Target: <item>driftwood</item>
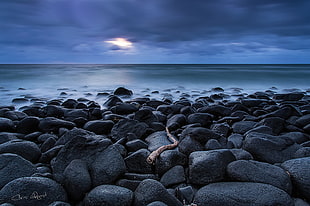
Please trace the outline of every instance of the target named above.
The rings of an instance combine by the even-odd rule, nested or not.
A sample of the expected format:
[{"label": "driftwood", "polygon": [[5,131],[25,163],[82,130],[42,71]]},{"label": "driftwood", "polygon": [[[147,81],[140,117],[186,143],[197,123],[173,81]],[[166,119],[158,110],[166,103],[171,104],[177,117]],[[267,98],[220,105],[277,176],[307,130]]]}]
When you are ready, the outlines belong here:
[{"label": "driftwood", "polygon": [[177,141],[175,137],[170,133],[168,128],[166,126],[166,130],[168,138],[170,138],[173,142],[172,144],[166,145],[160,147],[156,150],[151,153],[147,158],[147,162],[150,164],[155,164],[155,161],[158,156],[164,151],[166,150],[173,149],[178,146],[179,141]]}]

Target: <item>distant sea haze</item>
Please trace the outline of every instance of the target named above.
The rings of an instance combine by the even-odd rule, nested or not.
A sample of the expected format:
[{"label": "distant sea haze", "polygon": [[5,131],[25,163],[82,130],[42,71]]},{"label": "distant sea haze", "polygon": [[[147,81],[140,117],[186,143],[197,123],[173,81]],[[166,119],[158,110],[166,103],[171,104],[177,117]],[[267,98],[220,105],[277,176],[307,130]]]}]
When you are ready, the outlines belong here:
[{"label": "distant sea haze", "polygon": [[0,105],[6,105],[11,104],[12,98],[30,96],[40,98],[73,98],[84,97],[95,100],[98,98],[97,94],[104,92],[108,93],[121,86],[125,87],[134,91],[135,96],[143,96],[151,94],[160,98],[168,92],[171,97],[175,99],[185,96],[190,98],[204,94],[208,95],[212,88],[219,87],[223,88],[228,94],[233,94],[239,92],[250,93],[272,89],[278,92],[297,91],[309,92],[310,88],[310,65],[261,65],[263,64],[239,65],[218,64],[212,65],[177,65],[144,64],[130,65],[107,65],[81,64],[71,65],[67,64],[61,65],[50,64],[44,65],[0,65]]}]

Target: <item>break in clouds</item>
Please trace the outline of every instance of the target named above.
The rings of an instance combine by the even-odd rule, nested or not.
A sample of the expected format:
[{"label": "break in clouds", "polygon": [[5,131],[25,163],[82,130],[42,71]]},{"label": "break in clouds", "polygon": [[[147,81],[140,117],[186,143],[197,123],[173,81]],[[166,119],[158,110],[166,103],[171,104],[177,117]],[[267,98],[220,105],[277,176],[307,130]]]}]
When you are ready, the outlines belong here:
[{"label": "break in clouds", "polygon": [[[310,34],[309,12],[310,4],[309,0],[284,0],[280,1],[254,0],[220,0],[216,1],[202,0],[189,1],[185,0],[161,0],[151,1],[129,0],[5,0],[0,2],[0,22],[2,30],[0,35],[1,55],[0,59],[1,63],[28,62],[75,62],[116,63],[122,63],[120,59],[140,63],[151,63],[155,61],[173,62],[177,63],[180,58],[191,63],[204,59],[203,63],[214,60],[220,61],[229,58],[249,59],[262,58],[266,55],[267,59],[271,56],[278,59],[299,58],[309,56]],[[108,44],[115,38],[123,38],[133,43],[133,47],[129,48]]]}]

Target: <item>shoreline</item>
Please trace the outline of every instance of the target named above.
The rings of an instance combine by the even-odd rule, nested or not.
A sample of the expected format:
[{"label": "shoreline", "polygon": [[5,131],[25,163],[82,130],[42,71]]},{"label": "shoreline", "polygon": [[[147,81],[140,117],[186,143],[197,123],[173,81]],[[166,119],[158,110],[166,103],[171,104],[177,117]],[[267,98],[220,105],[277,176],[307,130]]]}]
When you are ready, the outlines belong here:
[{"label": "shoreline", "polygon": [[[20,98],[12,99],[18,107],[0,106],[0,165],[4,165],[0,172],[3,179],[0,183],[0,203],[10,203],[14,205],[36,204],[39,200],[44,206],[60,200],[68,205],[94,205],[106,202],[116,205],[202,205],[219,203],[223,205],[233,203],[230,201],[253,203],[260,205],[272,204],[283,205],[306,204],[310,202],[310,177],[308,173],[310,169],[310,100],[309,91],[292,89],[283,94],[275,88],[263,92],[259,91],[249,94],[238,88],[235,95],[219,87],[202,91],[182,92],[182,88],[159,91],[147,90],[143,93],[136,94],[127,88],[120,87],[114,90],[95,94],[100,101],[96,102],[83,97],[74,99],[69,94],[50,99]],[[172,144],[169,135],[175,137],[178,142],[177,147],[163,151],[155,160],[153,164],[149,164],[147,159],[151,153],[163,146]],[[37,192],[39,198],[28,198],[33,192]],[[15,166],[6,162],[16,162]],[[58,92],[68,92],[64,89]]]}]

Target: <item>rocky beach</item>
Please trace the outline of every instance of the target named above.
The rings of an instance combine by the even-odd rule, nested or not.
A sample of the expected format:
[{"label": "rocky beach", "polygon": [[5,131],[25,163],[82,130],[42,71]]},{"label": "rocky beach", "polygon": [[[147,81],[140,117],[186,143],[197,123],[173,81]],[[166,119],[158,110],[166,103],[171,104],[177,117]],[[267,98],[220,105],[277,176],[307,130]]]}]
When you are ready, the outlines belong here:
[{"label": "rocky beach", "polygon": [[[83,97],[75,99],[70,98],[38,99],[27,97],[12,99],[13,104],[27,101],[28,105],[19,107],[7,106],[0,106],[0,202],[2,206],[22,205],[63,206],[76,205],[81,206],[110,205],[147,206],[182,205],[272,205],[299,206],[310,205],[310,98],[307,91],[293,91],[282,93],[272,90],[248,94],[242,93],[233,97],[220,87],[212,88],[212,95],[184,93],[176,100],[166,91],[152,91],[147,95],[139,97],[130,89],[119,87],[110,92],[97,94],[104,97],[103,104]],[[164,98],[152,98],[161,93],[165,93]]]}]

